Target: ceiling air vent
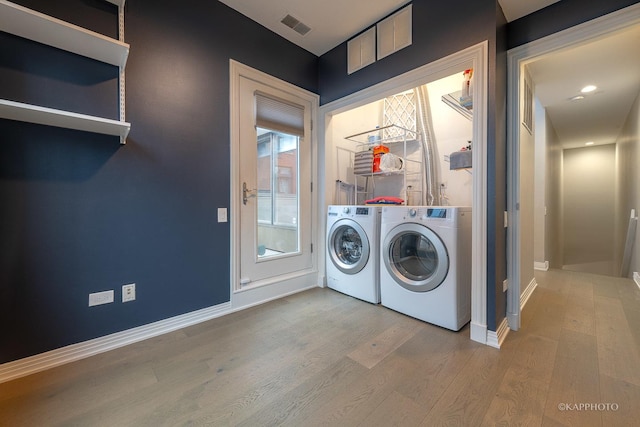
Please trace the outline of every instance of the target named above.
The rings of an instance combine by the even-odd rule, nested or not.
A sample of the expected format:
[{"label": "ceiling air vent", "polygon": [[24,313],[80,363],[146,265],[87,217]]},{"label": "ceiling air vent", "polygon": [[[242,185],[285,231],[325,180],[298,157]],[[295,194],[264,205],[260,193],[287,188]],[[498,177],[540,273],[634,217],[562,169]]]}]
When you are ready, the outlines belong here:
[{"label": "ceiling air vent", "polygon": [[311,29],[311,28],[301,22],[296,18],[288,14],[280,22],[292,29],[302,36],[306,35]]}]

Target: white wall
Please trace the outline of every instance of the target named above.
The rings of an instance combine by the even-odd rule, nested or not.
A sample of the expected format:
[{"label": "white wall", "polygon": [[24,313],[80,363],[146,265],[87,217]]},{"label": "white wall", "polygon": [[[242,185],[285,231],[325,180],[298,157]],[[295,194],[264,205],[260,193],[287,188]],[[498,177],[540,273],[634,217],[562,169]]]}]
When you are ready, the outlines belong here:
[{"label": "white wall", "polygon": [[534,98],[534,161],[534,169],[533,173],[534,177],[533,216],[533,255],[534,263],[544,265],[548,260],[545,249],[546,232],[545,231],[546,226],[545,222],[546,198],[547,155],[546,130],[547,122],[545,119],[545,110],[537,98]]},{"label": "white wall", "polygon": [[615,210],[615,144],[609,144],[589,147],[563,150],[563,190],[564,268],[571,270],[582,271],[610,275],[614,274],[613,257],[615,240],[614,236]]},{"label": "white wall", "polygon": [[462,73],[438,80],[427,85],[432,113],[432,118],[437,144],[437,155],[438,161],[436,166],[440,183],[444,183],[446,187],[445,194],[447,198],[441,202],[452,206],[472,206],[472,176],[467,170],[450,170],[449,164],[445,157],[467,146],[468,141],[472,139],[472,121],[467,119],[457,112],[443,103],[442,96],[460,89],[462,81]]},{"label": "white wall", "polygon": [[[472,206],[472,175],[466,171],[451,171],[445,157],[467,145],[472,135],[472,122],[446,105],[441,99],[442,95],[460,90],[462,75],[461,73],[427,84],[436,141],[435,153],[438,185],[442,182],[446,184],[445,194],[447,198],[443,204],[459,206]],[[354,182],[350,153],[356,149],[356,144],[343,138],[347,136],[373,129],[382,124],[383,104],[382,100],[332,116],[328,129],[331,134],[327,140],[326,151],[327,203],[334,204],[335,197],[335,180],[341,180],[350,183]],[[378,179],[376,183],[376,195],[400,196],[400,188],[393,179],[386,181]],[[438,187],[433,191],[438,195]]]},{"label": "white wall", "polygon": [[535,159],[535,142],[534,137],[524,125],[520,123],[520,136],[519,140],[520,146],[520,182],[519,195],[520,239],[520,288],[522,294],[534,278],[534,181]]},{"label": "white wall", "polygon": [[[617,141],[618,150],[617,157],[618,174],[617,178],[619,203],[620,208],[616,216],[616,247],[616,264],[618,268],[622,259],[622,252],[626,238],[631,209],[635,209],[637,218],[640,207],[640,174],[637,170],[640,166],[640,94],[636,99],[631,109]],[[636,232],[631,258],[629,277],[635,272],[640,272],[640,228]]]},{"label": "white wall", "polygon": [[562,227],[562,174],[563,152],[558,136],[545,110],[544,119],[545,125],[546,160],[545,195],[545,205],[547,209],[545,219],[545,257],[549,264],[549,268],[561,268],[563,264],[563,259],[562,252],[564,235]]},{"label": "white wall", "polygon": [[343,200],[336,199],[335,190],[335,181],[339,180],[354,185],[354,180],[352,164],[352,154],[358,146],[352,141],[346,140],[345,137],[379,126],[382,120],[382,101],[377,101],[333,116],[330,123],[331,138],[327,138],[326,153],[326,164],[325,171],[327,179],[328,204],[341,204]]},{"label": "white wall", "polygon": [[[621,264],[631,209],[636,209],[636,216],[640,207],[640,178],[637,167],[640,163],[640,95],[631,108],[627,119],[616,142],[614,152],[614,175],[612,188],[599,190],[613,195],[613,248],[611,252],[610,260],[593,260],[592,256],[589,262],[600,262],[600,268],[606,264],[612,267],[605,272],[617,276]],[[563,152],[557,135],[545,111],[546,175],[546,187],[545,204],[547,208],[545,223],[545,256],[551,268],[562,268],[564,264],[564,234],[563,203],[571,205],[571,201],[563,201]],[[631,266],[628,277],[632,277],[633,271],[640,271],[640,229],[636,233],[631,259]],[[575,259],[566,262],[570,268],[582,270],[584,266],[570,266]],[[610,156],[606,156],[607,162],[611,161]],[[571,154],[577,152],[566,150]],[[568,191],[575,191],[568,187]],[[536,237],[538,232],[536,227]]]}]

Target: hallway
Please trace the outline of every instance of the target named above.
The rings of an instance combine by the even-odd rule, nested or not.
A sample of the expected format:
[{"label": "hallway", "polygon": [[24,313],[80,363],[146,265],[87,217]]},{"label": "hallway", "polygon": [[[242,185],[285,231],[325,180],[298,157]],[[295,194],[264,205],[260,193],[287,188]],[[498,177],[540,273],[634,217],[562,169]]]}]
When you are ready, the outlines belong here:
[{"label": "hallway", "polygon": [[[538,286],[522,312],[522,328],[517,332],[511,332],[503,344],[502,351],[516,350],[517,355],[503,379],[498,394],[492,404],[497,419],[508,420],[507,413],[530,412],[532,425],[540,425],[534,414],[543,413],[542,425],[606,426],[633,425],[640,415],[640,289],[629,279],[558,270],[535,271]],[[561,404],[608,404],[617,405],[617,410],[579,410],[574,406],[569,406],[571,410],[559,411]]]}]

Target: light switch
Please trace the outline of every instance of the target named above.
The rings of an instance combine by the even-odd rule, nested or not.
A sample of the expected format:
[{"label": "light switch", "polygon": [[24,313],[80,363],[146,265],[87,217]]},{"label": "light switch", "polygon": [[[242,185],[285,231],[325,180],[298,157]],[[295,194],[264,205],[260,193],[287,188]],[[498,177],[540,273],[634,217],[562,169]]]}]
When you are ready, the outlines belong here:
[{"label": "light switch", "polygon": [[227,208],[218,208],[218,221],[219,223],[223,223],[228,221],[227,212]]}]

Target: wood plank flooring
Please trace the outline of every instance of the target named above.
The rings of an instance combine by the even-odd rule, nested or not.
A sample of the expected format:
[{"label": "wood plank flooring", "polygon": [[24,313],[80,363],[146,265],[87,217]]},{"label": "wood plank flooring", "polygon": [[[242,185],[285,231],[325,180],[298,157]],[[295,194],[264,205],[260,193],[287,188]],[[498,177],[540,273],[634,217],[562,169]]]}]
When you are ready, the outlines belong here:
[{"label": "wood plank flooring", "polygon": [[501,351],[470,341],[468,326],[456,333],[411,318],[379,306],[363,302],[327,289],[315,289],[0,385],[0,426],[368,426],[636,426],[640,417],[640,291],[633,281],[583,273],[552,270],[537,273],[538,286],[524,310],[521,331],[509,333]]}]

